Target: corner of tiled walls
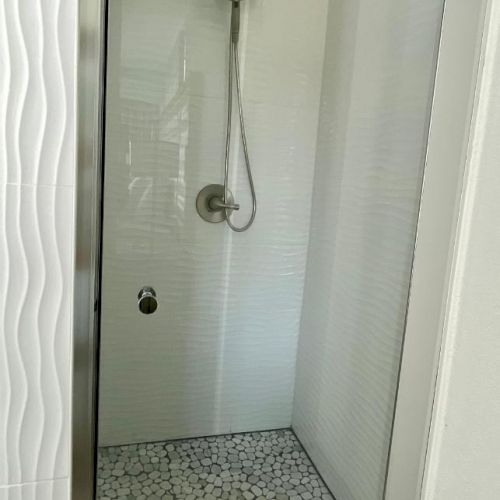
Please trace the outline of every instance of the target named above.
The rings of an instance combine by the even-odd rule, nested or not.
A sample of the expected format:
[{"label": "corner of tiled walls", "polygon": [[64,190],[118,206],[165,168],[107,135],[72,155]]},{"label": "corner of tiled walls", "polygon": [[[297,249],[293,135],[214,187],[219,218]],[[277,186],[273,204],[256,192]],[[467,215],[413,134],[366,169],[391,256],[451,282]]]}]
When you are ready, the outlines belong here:
[{"label": "corner of tiled walls", "polygon": [[341,0],[330,4],[317,146],[311,229],[296,377],[293,428],[333,493],[343,500],[380,500],[383,496],[387,456],[389,446],[416,228],[424,157],[443,4],[441,0],[387,0],[383,2]]},{"label": "corner of tiled walls", "polygon": [[74,238],[75,147],[75,70],[77,1],[45,0],[38,2],[3,0],[0,4],[0,499],[69,499],[70,449],[70,398],[71,320]]}]

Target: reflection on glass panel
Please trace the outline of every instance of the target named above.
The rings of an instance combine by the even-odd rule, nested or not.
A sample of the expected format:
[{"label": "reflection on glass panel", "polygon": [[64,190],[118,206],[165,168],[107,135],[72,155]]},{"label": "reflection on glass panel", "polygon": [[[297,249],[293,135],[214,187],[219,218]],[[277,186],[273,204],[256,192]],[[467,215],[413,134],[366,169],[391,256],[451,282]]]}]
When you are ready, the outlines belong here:
[{"label": "reflection on glass panel", "polygon": [[[108,26],[101,337],[100,341],[98,498],[335,498],[339,500],[381,500],[389,445],[419,200],[443,0],[330,1],[326,0],[109,0]],[[256,188],[252,192],[248,169]]]}]

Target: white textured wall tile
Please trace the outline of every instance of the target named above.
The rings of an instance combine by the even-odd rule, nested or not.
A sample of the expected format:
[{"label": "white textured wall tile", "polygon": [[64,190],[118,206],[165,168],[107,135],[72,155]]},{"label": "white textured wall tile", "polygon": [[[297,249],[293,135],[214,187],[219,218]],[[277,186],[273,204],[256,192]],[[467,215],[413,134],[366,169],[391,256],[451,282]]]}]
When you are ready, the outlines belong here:
[{"label": "white textured wall tile", "polygon": [[34,3],[23,1],[5,0],[0,7],[0,23],[3,39],[0,51],[3,64],[0,79],[2,148],[2,165],[0,181],[12,183],[55,185],[73,185],[75,168],[74,157],[74,82],[76,2],[66,2],[55,0],[45,0]]},{"label": "white textured wall tile", "polygon": [[0,487],[0,500],[69,500],[70,496],[69,479],[57,479],[59,480],[37,482],[6,487]]},{"label": "white textured wall tile", "polygon": [[[243,11],[241,50],[248,138],[256,182],[259,210],[255,225],[245,234],[233,235],[227,226],[207,224],[195,212],[195,199],[202,186],[223,181],[228,40],[230,3],[226,1],[207,2],[174,0],[111,1],[110,27],[104,252],[100,426],[100,444],[120,443],[290,426],[295,365],[306,258],[324,41],[326,2],[317,2],[313,9],[307,1],[279,2],[281,10],[262,2],[249,2]],[[238,224],[247,215],[250,203],[237,127],[231,161],[232,187],[243,210],[234,217]],[[138,313],[137,293],[143,285],[153,285],[159,294],[159,309],[151,318]],[[295,30],[283,30],[280,13],[284,7],[294,22]],[[276,63],[289,68],[285,80],[275,71]],[[315,23],[301,23],[305,16]]]},{"label": "white textured wall tile", "polygon": [[8,44],[8,40],[6,28],[5,9],[5,2],[0,4],[0,61],[2,65],[2,69],[0,72],[0,141],[0,149],[0,185],[5,185],[7,177],[7,145],[6,140],[7,118],[8,99],[10,80],[10,65],[6,63],[9,59]]},{"label": "white textured wall tile", "polygon": [[313,108],[318,99],[318,83],[321,79],[325,38],[326,16],[329,0],[316,0],[312,3],[306,0],[252,0],[242,3],[242,25],[244,29],[241,38],[245,98],[249,101],[289,107]]},{"label": "white textured wall tile", "polygon": [[[68,498],[57,493],[60,483],[34,483],[40,480],[64,477],[69,475],[69,395],[73,243],[73,189],[75,170],[74,84],[77,2],[57,0],[23,1],[5,0],[0,3],[0,273],[2,277],[0,285],[0,498]],[[1,489],[8,484],[21,485]]]},{"label": "white textured wall tile", "polygon": [[318,142],[307,274],[298,358],[293,425],[306,448],[338,500],[378,500],[382,498],[410,274],[434,73],[442,0],[390,0],[382,2],[336,0],[330,3]]},{"label": "white textured wall tile", "polygon": [[1,408],[0,417],[0,440],[1,445],[0,484],[10,484],[68,475],[68,437],[70,333],[71,329],[70,314],[72,259],[73,192],[71,188],[43,187],[7,185],[3,189],[0,211],[0,234],[3,235],[0,258],[0,270],[3,277],[0,300],[3,305],[1,310],[2,374],[0,381]]}]

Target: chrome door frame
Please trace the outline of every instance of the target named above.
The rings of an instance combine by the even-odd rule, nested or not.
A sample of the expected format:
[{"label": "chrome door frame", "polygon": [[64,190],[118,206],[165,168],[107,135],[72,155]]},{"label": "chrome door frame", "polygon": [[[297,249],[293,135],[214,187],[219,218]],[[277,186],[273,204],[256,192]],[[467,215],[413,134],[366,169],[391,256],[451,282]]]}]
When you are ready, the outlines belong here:
[{"label": "chrome door frame", "polygon": [[75,500],[92,500],[95,495],[96,434],[99,320],[100,312],[100,276],[103,152],[106,49],[106,22],[107,0],[79,0],[78,17],[77,102],[77,175],[76,198],[76,242],[73,320],[73,360],[71,498]]},{"label": "chrome door frame", "polygon": [[[105,89],[107,0],[79,0],[77,79],[77,176],[76,245],[73,322],[73,364],[71,480],[71,499],[76,500],[93,500],[95,495],[97,401],[102,223],[102,203]],[[425,314],[427,290],[438,287],[440,292],[446,289],[450,265],[444,255],[453,243],[453,230],[458,220],[457,202],[463,175],[464,161],[453,154],[432,160],[428,149],[424,187],[411,289],[405,338],[388,469],[386,500],[403,500],[401,490],[409,500],[419,497],[423,477],[442,327],[441,313],[446,305],[441,302],[427,318],[425,339],[419,336],[415,318]],[[472,105],[468,99],[478,68],[477,56],[464,63],[462,59],[464,26],[470,18],[454,14],[475,4],[477,25],[469,29],[467,44],[480,42],[485,17],[484,4],[489,1],[445,0],[445,19],[449,22],[442,34],[437,77],[437,88],[431,112],[431,141],[440,142],[450,140],[455,150],[468,141]],[[436,209],[442,208],[442,197],[428,195],[443,186],[441,176],[451,169],[454,173],[454,184],[448,192],[444,217],[441,222],[448,230],[443,232],[439,226],[430,222]],[[457,104],[465,120],[457,122],[458,130],[448,131],[447,113],[452,113]],[[435,257],[436,240],[442,246],[442,263],[437,273],[430,263]],[[470,79],[458,86],[462,94],[458,95],[456,75],[469,72]],[[418,369],[424,366],[428,377],[419,377]],[[461,102],[450,102],[450,95],[457,95]],[[419,392],[419,398],[412,397],[415,391]],[[441,205],[432,205],[436,198]],[[434,148],[439,151],[439,143]],[[462,63],[466,66],[459,70]]]}]

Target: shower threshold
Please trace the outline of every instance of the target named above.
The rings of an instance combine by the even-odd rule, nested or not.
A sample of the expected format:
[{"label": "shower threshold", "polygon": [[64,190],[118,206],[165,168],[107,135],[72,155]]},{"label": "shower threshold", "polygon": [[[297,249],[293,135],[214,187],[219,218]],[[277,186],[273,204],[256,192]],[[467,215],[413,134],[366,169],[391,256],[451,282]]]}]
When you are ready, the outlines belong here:
[{"label": "shower threshold", "polygon": [[180,499],[193,500],[199,498],[208,499],[265,499],[272,498],[280,500],[291,499],[312,499],[317,498],[334,500],[331,494],[292,430],[278,430],[224,435],[218,436],[116,446],[100,448],[98,455],[97,488],[97,499]]}]

